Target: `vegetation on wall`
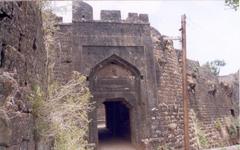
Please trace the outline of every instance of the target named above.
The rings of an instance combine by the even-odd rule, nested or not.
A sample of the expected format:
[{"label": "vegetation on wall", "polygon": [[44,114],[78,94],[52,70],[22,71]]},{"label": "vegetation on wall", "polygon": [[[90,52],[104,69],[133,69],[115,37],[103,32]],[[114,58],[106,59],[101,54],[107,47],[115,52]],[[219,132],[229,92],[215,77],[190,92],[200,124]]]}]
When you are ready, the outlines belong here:
[{"label": "vegetation on wall", "polygon": [[[235,118],[231,117],[232,118],[227,117],[229,118],[225,118],[225,122],[226,124],[227,130],[231,139],[239,139],[240,137],[240,122],[239,118]],[[236,144],[238,143],[233,143]]]},{"label": "vegetation on wall", "polygon": [[55,43],[55,39],[54,34],[57,32],[58,28],[56,25],[57,23],[56,21],[57,19],[55,14],[53,14],[51,6],[49,1],[45,1],[43,0],[38,2],[41,8],[42,20],[43,24],[44,42],[46,52],[47,56],[46,68],[47,78],[47,84],[49,84],[50,85],[53,80],[53,71],[55,60],[56,54]]},{"label": "vegetation on wall", "polygon": [[197,135],[198,135],[198,139],[201,147],[204,148],[208,148],[208,144],[209,146],[208,141],[208,140],[204,133],[201,131],[199,131]]},{"label": "vegetation on wall", "polygon": [[53,84],[49,89],[47,98],[45,100],[45,95],[38,85],[33,87],[33,92],[29,99],[31,100],[33,107],[33,112],[35,117],[36,129],[38,137],[46,140],[53,139],[53,146],[55,150],[85,150],[88,143],[86,139],[88,131],[88,124],[89,122],[88,117],[88,113],[91,109],[91,105],[89,102],[91,95],[88,88],[86,86],[85,82],[86,78],[77,72],[73,72],[72,77],[70,81],[63,85]]},{"label": "vegetation on wall", "polygon": [[[238,118],[230,117],[225,117],[222,121],[220,118],[216,119],[214,126],[215,126],[215,127],[219,132],[222,136],[223,139],[225,139],[225,142],[232,144],[239,144],[240,140],[239,142],[240,127],[240,123]],[[224,138],[224,133],[226,130],[227,136],[226,138],[226,134]],[[223,142],[222,144],[224,145]]]},{"label": "vegetation on wall", "polygon": [[192,108],[190,111],[193,122],[193,127],[194,125],[195,132],[194,134],[196,135],[197,141],[199,148],[208,148],[209,146],[209,142],[204,131],[201,127],[203,126],[199,120],[198,120],[195,112]]},{"label": "vegetation on wall", "polygon": [[217,74],[218,76],[220,72],[220,68],[225,66],[226,64],[224,60],[221,60],[218,59],[214,60],[209,62],[209,61],[204,65],[209,68],[213,74],[217,76]]},{"label": "vegetation on wall", "polygon": [[88,117],[88,113],[92,108],[90,101],[91,95],[89,89],[87,88],[85,76],[75,71],[68,82],[64,84],[61,84],[53,80],[53,70],[55,58],[54,39],[54,34],[57,30],[56,23],[56,16],[52,12],[49,6],[49,2],[42,1],[38,1],[39,5],[41,9],[43,25],[44,39],[45,48],[47,55],[46,69],[47,77],[47,90],[43,90],[40,85],[36,85],[32,86],[32,91],[28,97],[32,105],[33,110],[32,111],[35,118],[36,134],[37,139],[47,145],[51,145],[54,150],[86,150],[88,145],[87,137],[88,133],[88,126],[89,122]]},{"label": "vegetation on wall", "polygon": [[215,122],[214,127],[215,125],[215,128],[219,131],[221,131],[222,124],[220,119],[218,118]]}]

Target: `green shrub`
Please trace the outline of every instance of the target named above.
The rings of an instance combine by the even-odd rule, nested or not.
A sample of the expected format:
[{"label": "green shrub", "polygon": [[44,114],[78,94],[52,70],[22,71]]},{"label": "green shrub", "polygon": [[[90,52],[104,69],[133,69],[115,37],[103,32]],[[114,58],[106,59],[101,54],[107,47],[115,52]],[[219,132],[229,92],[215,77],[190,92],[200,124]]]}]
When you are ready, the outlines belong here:
[{"label": "green shrub", "polygon": [[217,119],[214,125],[217,130],[221,130],[222,124],[220,119]]},{"label": "green shrub", "polygon": [[207,148],[209,144],[207,139],[205,135],[201,132],[200,132],[196,135],[198,135],[199,142],[201,146],[201,147],[206,148]]},{"label": "green shrub", "polygon": [[230,137],[233,138],[237,138],[238,135],[239,137],[238,133],[239,135],[240,125],[239,118],[232,118],[228,120],[227,126],[227,130],[229,134]]}]

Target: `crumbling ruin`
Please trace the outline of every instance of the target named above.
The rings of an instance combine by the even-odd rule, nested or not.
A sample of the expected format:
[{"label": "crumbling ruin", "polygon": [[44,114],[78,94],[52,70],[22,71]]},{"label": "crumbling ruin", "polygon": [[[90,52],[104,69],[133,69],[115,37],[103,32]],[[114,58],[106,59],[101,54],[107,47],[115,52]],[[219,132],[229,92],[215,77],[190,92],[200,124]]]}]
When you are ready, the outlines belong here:
[{"label": "crumbling ruin", "polygon": [[[89,144],[97,149],[102,141],[102,131],[98,126],[99,122],[104,123],[106,128],[115,136],[126,139],[138,149],[154,150],[164,148],[180,150],[184,146],[182,84],[181,61],[181,52],[174,49],[172,41],[164,38],[157,30],[150,26],[147,14],[130,13],[126,19],[122,19],[120,11],[102,10],[100,20],[93,20],[93,10],[91,6],[81,1],[73,1],[73,16],[72,23],[58,23],[59,30],[55,34],[55,40],[56,60],[54,68],[54,78],[61,82],[66,82],[71,71],[78,71],[86,76],[93,96],[92,100],[95,104],[95,109],[88,115],[91,120],[89,127]],[[24,90],[37,83],[44,87],[46,82],[46,72],[45,68],[46,55],[42,41],[41,22],[39,11],[33,2],[1,2],[0,9],[0,50],[1,54],[0,65],[1,69],[0,82],[0,106],[4,109],[0,111],[0,150],[21,149],[31,150],[38,149],[45,149],[33,137],[34,122],[31,113],[31,109],[24,97]],[[236,137],[231,137],[228,131],[228,125],[225,121],[226,118],[231,119],[236,118],[239,114],[239,73],[224,77],[217,77],[212,74],[209,69],[199,66],[198,62],[188,60],[188,76],[190,103],[190,143],[191,149],[197,149],[214,147],[239,143],[236,138],[239,134],[239,129]],[[207,143],[204,147],[200,137],[199,130],[201,130]]]},{"label": "crumbling ruin", "polygon": [[36,4],[31,2],[0,2],[0,58],[1,62],[0,67],[0,150],[16,150],[18,149],[31,150],[35,149],[34,126],[34,122],[31,105],[27,99],[26,94],[36,83],[46,89],[46,77],[45,70],[46,54],[43,43],[42,22],[40,11]]}]

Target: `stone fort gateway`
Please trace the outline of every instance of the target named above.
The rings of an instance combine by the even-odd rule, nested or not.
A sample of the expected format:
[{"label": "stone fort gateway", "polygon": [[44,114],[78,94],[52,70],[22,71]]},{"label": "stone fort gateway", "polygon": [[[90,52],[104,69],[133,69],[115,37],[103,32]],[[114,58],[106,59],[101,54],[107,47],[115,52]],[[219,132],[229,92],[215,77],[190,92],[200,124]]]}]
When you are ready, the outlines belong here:
[{"label": "stone fort gateway", "polygon": [[[182,51],[174,48],[172,41],[152,27],[147,14],[129,13],[126,19],[121,18],[121,12],[117,10],[101,10],[100,20],[93,20],[93,8],[87,3],[80,1],[73,1],[72,18],[72,23],[63,23],[59,16],[57,20],[58,31],[54,35],[55,39],[56,58],[54,68],[54,79],[64,83],[69,79],[69,72],[78,71],[87,77],[87,83],[92,95],[91,101],[94,105],[94,109],[88,114],[90,119],[88,135],[89,147],[96,149],[103,149],[104,145],[124,143],[137,150],[184,150],[184,120],[182,74]],[[187,60],[187,73],[189,104],[189,126],[190,150],[194,150],[239,144],[239,128],[234,126],[234,134],[230,132],[231,120],[235,120],[239,115],[239,72],[225,76],[214,76],[208,67],[199,65],[198,61]],[[19,72],[18,81],[23,85],[30,84],[35,75],[43,71],[41,63],[45,62],[42,56],[46,55],[41,47],[40,34],[26,33],[22,32],[31,28],[40,33],[39,26],[34,24],[24,26],[20,34],[13,35],[6,29],[18,30],[9,25],[6,20],[6,25],[2,24],[0,34],[5,35],[6,39],[0,39],[0,51],[10,44],[12,48],[18,49],[20,42],[30,46],[27,40],[19,41],[19,37],[25,38],[30,36],[35,46],[29,48],[20,46],[21,51],[17,51],[16,57],[3,57],[11,62],[17,61],[23,62],[17,58],[22,55],[31,59],[23,61],[28,68],[27,73],[19,63],[4,64],[5,61],[1,61],[1,66],[4,71],[13,70],[11,65],[15,65],[15,69]],[[24,133],[34,127],[28,125],[33,124],[32,117],[21,117],[17,119],[8,119],[12,126],[0,127],[0,131],[5,133],[6,128],[15,134],[0,134],[0,150],[32,150],[37,149],[38,145],[32,135],[32,131],[29,131],[28,136]],[[15,4],[11,4],[7,3],[0,7],[3,12],[7,14],[11,11],[10,7],[20,15],[24,9],[28,10],[25,19],[14,20],[15,16],[12,17],[16,24],[20,26],[25,22],[33,22],[28,18],[39,15],[31,2],[21,9]],[[14,126],[19,120],[23,120],[22,126],[27,129],[19,131],[19,126]],[[44,76],[39,75],[39,81],[44,83]],[[7,135],[13,140],[6,142]],[[20,111],[23,116],[29,112]],[[7,113],[1,116],[12,116]],[[30,49],[34,54],[29,55]],[[1,76],[0,81],[5,82]],[[0,117],[0,121],[6,119]],[[49,150],[45,146],[44,150]]]}]

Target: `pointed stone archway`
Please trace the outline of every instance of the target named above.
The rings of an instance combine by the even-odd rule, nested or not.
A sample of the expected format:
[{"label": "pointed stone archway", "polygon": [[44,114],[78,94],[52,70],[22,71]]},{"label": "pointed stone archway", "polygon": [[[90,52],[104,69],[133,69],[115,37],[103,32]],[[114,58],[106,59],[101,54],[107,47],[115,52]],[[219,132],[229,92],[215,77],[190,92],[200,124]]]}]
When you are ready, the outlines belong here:
[{"label": "pointed stone archway", "polygon": [[[106,127],[111,131],[114,136],[126,136],[130,142],[134,145],[138,145],[141,143],[140,140],[142,128],[143,128],[140,122],[142,119],[141,117],[145,116],[144,112],[141,108],[140,87],[141,74],[137,68],[123,59],[116,55],[112,55],[95,66],[91,71],[89,76],[90,88],[93,95],[92,101],[95,103],[95,108],[89,115],[92,120],[89,127],[89,140],[94,143],[98,146],[101,141],[101,136],[99,139],[98,119],[99,115],[106,115]],[[106,109],[105,114],[97,114],[97,110],[103,103]],[[120,133],[116,130],[122,131]],[[117,117],[117,120],[113,119]],[[123,117],[120,116],[123,115]]]}]

